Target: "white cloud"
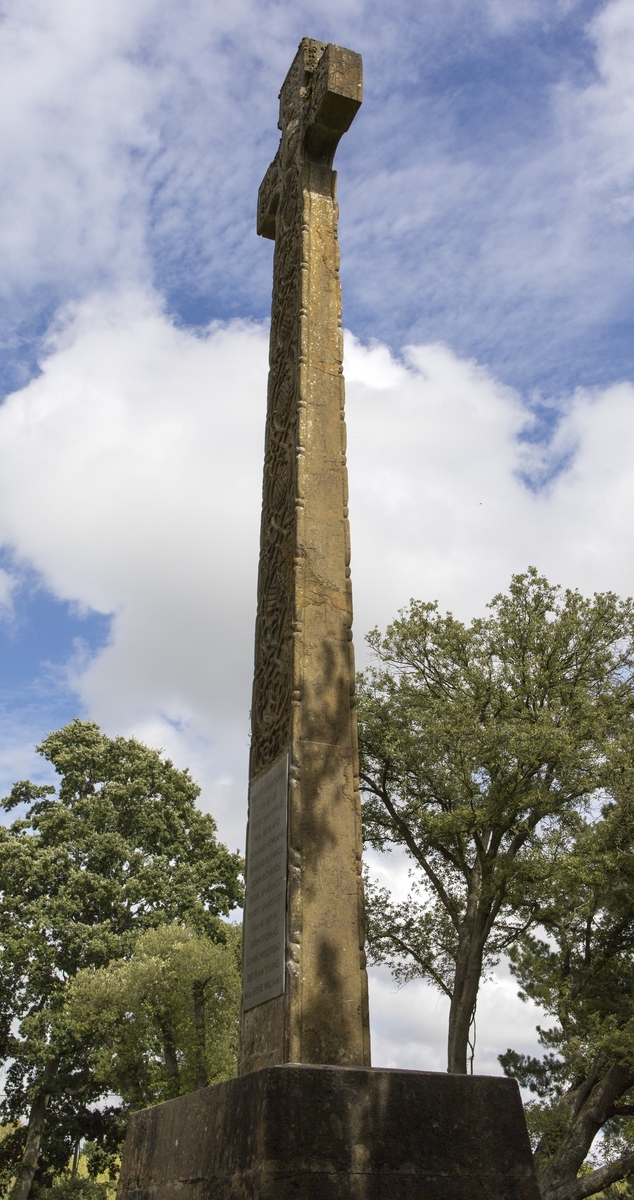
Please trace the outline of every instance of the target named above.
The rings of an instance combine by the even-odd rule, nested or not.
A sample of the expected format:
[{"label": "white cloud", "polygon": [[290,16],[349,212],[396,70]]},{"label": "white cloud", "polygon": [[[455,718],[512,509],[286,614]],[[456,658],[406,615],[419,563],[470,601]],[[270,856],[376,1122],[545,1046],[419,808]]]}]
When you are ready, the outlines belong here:
[{"label": "white cloud", "polygon": [[139,220],[144,184],[134,166],[133,154],[149,154],[155,146],[155,135],[147,120],[149,86],[146,73],[125,54],[150,6],[149,0],[132,6],[118,2],[79,6],[63,0],[54,8],[32,1],[6,5],[0,30],[0,122],[4,183],[0,205],[0,243],[4,260],[3,288],[41,286],[65,278],[90,280],[96,272],[134,273],[142,263],[144,232]]},{"label": "white cloud", "polygon": [[0,567],[0,615],[6,619],[11,616],[13,609],[13,594],[18,582],[13,574]]},{"label": "white cloud", "polygon": [[[369,971],[371,1009],[373,1062],[388,1067],[445,1071],[449,1002],[438,990],[422,980],[413,980],[402,986],[397,984],[385,966],[370,966]],[[551,1017],[532,1001],[520,1002],[518,984],[511,974],[506,960],[502,960],[480,985],[477,1009],[476,1048],[473,1071],[482,1074],[502,1074],[498,1056],[509,1048],[538,1057],[542,1055],[536,1025],[547,1028],[553,1023]],[[382,886],[388,888],[396,901],[404,901],[409,893],[412,881],[412,864],[403,851],[395,850],[381,856],[369,848],[364,856],[371,875]]]},{"label": "white cloud", "polygon": [[373,360],[377,361],[379,350],[354,347],[353,355],[368,357],[365,381],[354,364],[349,386],[349,428],[353,565],[357,629],[388,621],[412,595],[438,599],[464,614],[482,606],[494,589],[508,581],[509,566],[525,566],[526,545],[518,545],[517,525],[526,525],[533,499],[514,474],[520,460],[516,438],[530,419],[518,396],[474,363],[459,360],[446,346],[410,346],[391,387],[384,386],[387,375],[383,360],[379,387],[369,385]]},{"label": "white cloud", "polygon": [[[23,562],[33,566],[56,596],[112,616],[111,642],[91,660],[79,653],[68,666],[69,678],[89,714],[112,732],[134,732],[190,766],[231,845],[242,844],[267,355],[266,330],[243,321],[216,325],[198,335],[175,326],[151,292],[94,297],[68,311],[49,340],[40,375],[0,407],[0,537]],[[443,345],[412,346],[399,362],[379,343],[368,348],[347,338],[349,450],[357,652],[363,658],[362,633],[375,622],[383,626],[412,595],[439,601],[467,619],[531,561],[556,581],[593,589],[634,590],[634,529],[629,518],[634,497],[634,388],[628,382],[597,392],[577,392],[563,407],[553,454],[571,453],[568,467],[538,494],[528,489],[520,477],[537,453],[517,440],[531,418],[521,399],[474,362],[461,360]],[[520,1021],[514,1044],[530,1038],[526,1016],[513,1016],[510,986],[498,983],[481,1010],[482,1064],[495,1065],[495,1023]],[[380,978],[375,988],[378,1056],[408,1056],[414,989],[407,991],[404,1032],[387,1048],[387,992]]]},{"label": "white cloud", "polygon": [[[367,60],[367,100],[352,137],[344,143],[349,300],[401,324],[434,319],[434,336],[495,342],[504,327],[510,346],[541,331],[544,343],[612,313],[632,281],[625,224],[631,215],[631,76],[628,50],[634,25],[631,0],[610,0],[588,28],[596,50],[597,78],[587,85],[560,83],[543,104],[545,82],[530,96],[521,81],[514,93],[518,130],[511,139],[496,126],[482,82],[482,128],[465,121],[459,89],[427,94],[427,63],[455,61],[457,28],[467,36],[475,65],[481,48],[527,23],[559,22],[571,5],[540,0],[463,0],[424,7],[408,3],[385,14],[378,43],[368,0],[274,5],[248,0],[239,3],[99,0],[78,9],[73,0],[7,0],[0,29],[0,127],[4,184],[0,197],[0,238],[4,267],[0,288],[12,300],[6,311],[24,317],[24,294],[37,306],[96,289],[158,280],[191,306],[204,284],[205,302],[219,311],[262,311],[268,291],[268,257],[255,242],[252,211],[257,185],[276,144],[276,95],[291,54],[310,14],[311,33],[340,38],[363,50]],[[468,76],[469,55],[458,59]],[[536,101],[542,116],[532,124]]]},{"label": "white cloud", "polygon": [[[547,273],[551,285],[560,289],[570,285],[575,277],[586,280],[600,262],[606,274],[603,296],[584,294],[581,309],[587,305],[600,313],[601,305],[618,303],[620,286],[631,286],[631,276],[623,277],[618,258],[623,229],[633,216],[634,154],[630,129],[634,120],[634,82],[631,65],[634,48],[634,5],[631,0],[611,0],[600,9],[586,28],[586,37],[595,50],[592,77],[579,84],[565,77],[551,89],[553,122],[542,154],[519,171],[511,184],[517,210],[532,231],[533,249],[541,242],[540,261],[532,266]],[[530,270],[532,255],[524,253],[524,260]]]},{"label": "white cloud", "polygon": [[581,90],[562,85],[558,89],[557,99],[565,142],[576,146],[578,157],[578,184],[580,191],[588,193],[596,203],[607,203],[606,218],[620,225],[634,216],[632,186],[634,179],[634,150],[631,133],[634,116],[634,80],[631,68],[634,51],[634,5],[631,0],[613,0],[600,10],[588,26],[587,34],[595,46],[596,79]]},{"label": "white cloud", "polygon": [[578,4],[580,0],[485,0],[484,6],[492,26],[497,32],[507,35],[517,27],[536,22],[543,26],[568,14]]},{"label": "white cloud", "polygon": [[[0,408],[0,538],[37,571],[57,597],[112,616],[111,642],[94,659],[74,658],[68,674],[89,712],[111,729],[134,729],[165,745],[181,762],[188,753],[205,780],[207,804],[219,805],[232,844],[240,836],[250,687],[267,353],[265,329],[243,322],[213,326],[199,335],[175,326],[151,293],[138,291],[94,298],[67,311],[48,343],[41,374]],[[628,382],[597,392],[578,392],[563,406],[559,433],[549,453],[556,459],[569,452],[569,466],[542,492],[529,491],[519,475],[543,454],[517,440],[532,418],[518,395],[472,361],[463,361],[443,345],[411,346],[399,362],[380,344],[367,348],[347,337],[349,457],[357,654],[363,660],[363,633],[374,624],[385,625],[412,596],[434,599],[467,619],[530,562],[564,585],[634,591],[633,531],[629,517],[634,490],[634,390]]]},{"label": "white cloud", "polygon": [[[260,327],[238,322],[197,335],[174,327],[151,296],[136,293],[117,298],[96,298],[73,311],[51,340],[41,375],[0,409],[2,538],[37,569],[56,596],[113,616],[111,643],[93,662],[71,662],[70,674],[88,710],[110,729],[133,728],[176,752],[183,739],[197,766],[202,743],[215,764],[202,773],[208,788],[238,763],[243,782],[246,730],[248,713],[267,359],[266,334]],[[243,811],[235,821],[226,813],[227,834],[236,845],[242,841]]]},{"label": "white cloud", "polygon": [[[546,391],[548,375],[566,388],[583,379],[614,379],[632,357],[622,329],[630,311],[634,277],[631,251],[633,200],[632,110],[634,105],[630,46],[634,37],[633,0],[609,0],[584,30],[582,9],[569,19],[568,36],[560,29],[561,53],[537,61],[529,84],[517,44],[524,22],[541,23],[544,45],[569,6],[528,1],[501,5],[493,2],[480,6],[490,41],[491,75],[481,76],[480,42],[472,60],[477,84],[461,59],[457,85],[449,68],[443,94],[426,85],[424,66],[409,110],[399,97],[364,113],[367,142],[356,129],[345,147],[353,169],[347,163],[342,224],[347,246],[347,270],[355,285],[351,298],[371,328],[398,345],[407,330],[415,330],[417,340],[443,339],[495,360],[507,379],[536,379]],[[508,55],[508,73],[517,69],[517,87],[500,67],[498,55]]]},{"label": "white cloud", "polygon": [[[386,968],[371,967],[370,976],[373,1064],[387,1067],[439,1071],[446,1071],[446,1049],[449,1002],[435,990],[421,981],[413,981],[399,988]],[[497,1057],[509,1048],[541,1058],[543,1051],[539,1044],[536,1025],[547,1028],[551,1022],[537,1005],[518,1000],[518,984],[510,974],[506,963],[502,963],[480,989],[477,1012],[477,1029],[474,1071],[479,1074],[503,1074]]]},{"label": "white cloud", "polygon": [[87,6],[61,0],[53,6],[40,0],[6,0],[0,26],[0,138],[4,182],[0,199],[0,243],[4,268],[0,286],[5,294],[30,290],[38,305],[43,297],[83,295],[99,286],[148,281],[159,259],[188,259],[190,276],[211,259],[241,256],[246,214],[252,226],[253,171],[266,169],[266,148],[260,166],[251,162],[253,148],[268,120],[269,146],[276,146],[276,96],[299,15],[294,8],[278,10],[273,19],[256,0],[233,3],[163,0],[96,0]]},{"label": "white cloud", "polygon": [[[439,345],[410,347],[402,364],[393,363],[394,376],[390,387],[384,348],[366,350],[354,343],[348,392],[353,553],[357,625],[383,624],[412,596],[436,599],[466,619],[480,610],[495,591],[504,588],[511,574],[533,563],[556,582],[590,591],[610,588],[627,595],[634,592],[634,536],[630,516],[634,495],[634,387],[628,381],[603,390],[579,390],[560,406],[558,432],[549,446],[535,446],[517,437],[531,431],[533,419],[518,394],[498,383],[486,370]],[[531,491],[522,480],[523,474],[539,474],[563,460],[568,463],[545,489]],[[374,361],[381,370],[373,387],[371,383]]]}]

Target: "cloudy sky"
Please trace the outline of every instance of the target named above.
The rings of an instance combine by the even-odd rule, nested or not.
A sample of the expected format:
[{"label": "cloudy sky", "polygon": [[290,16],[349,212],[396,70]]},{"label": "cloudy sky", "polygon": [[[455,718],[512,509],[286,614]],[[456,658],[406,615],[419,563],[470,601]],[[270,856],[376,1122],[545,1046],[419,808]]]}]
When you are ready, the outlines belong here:
[{"label": "cloudy sky", "polygon": [[[0,382],[4,399],[0,409],[0,773],[3,790],[24,775],[43,777],[32,744],[79,713],[96,720],[110,733],[136,734],[190,767],[231,848],[243,843],[272,244],[255,236],[256,189],[277,146],[277,92],[302,35],[338,42],[363,53],[365,104],[338,152],[357,657],[364,662],[363,633],[390,620],[411,596],[434,599],[467,620],[529,562],[566,586],[634,593],[634,244],[634,0],[253,0],[56,0],[2,0],[0,32],[0,250]],[[388,977],[376,971],[372,985],[375,1062],[442,1069],[445,1011],[435,994],[414,984],[397,993]],[[477,1070],[494,1070],[500,1049],[534,1047],[534,1014],[515,999],[515,986],[503,972],[482,993]]]}]

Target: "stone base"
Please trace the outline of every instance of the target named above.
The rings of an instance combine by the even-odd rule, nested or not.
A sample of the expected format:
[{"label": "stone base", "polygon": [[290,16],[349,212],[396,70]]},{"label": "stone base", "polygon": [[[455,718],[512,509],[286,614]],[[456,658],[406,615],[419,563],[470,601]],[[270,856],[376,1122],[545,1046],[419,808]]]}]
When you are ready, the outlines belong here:
[{"label": "stone base", "polygon": [[514,1081],[499,1077],[465,1076],[399,1070],[287,1065],[260,1070],[131,1115],[124,1151],[118,1200],[447,1200],[539,1200],[519,1091]]}]

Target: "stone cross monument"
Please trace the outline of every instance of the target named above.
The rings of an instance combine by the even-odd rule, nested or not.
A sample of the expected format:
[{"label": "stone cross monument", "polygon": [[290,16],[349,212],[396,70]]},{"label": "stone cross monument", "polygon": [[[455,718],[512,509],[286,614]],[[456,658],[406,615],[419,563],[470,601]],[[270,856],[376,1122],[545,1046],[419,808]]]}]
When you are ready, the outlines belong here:
[{"label": "stone cross monument", "polygon": [[369,1030],[365,960],[351,591],[336,181],[332,163],[338,142],[354,118],[363,97],[361,56],[341,47],[303,38],[280,93],[280,147],[259,188],[258,233],[275,241],[269,377],[253,693],[240,1073],[283,1062],[370,1066]]},{"label": "stone cross monument", "polygon": [[336,197],[332,160],[340,137],[349,127],[361,102],[361,61],[357,53],[304,38],[280,93],[281,144],[259,191],[258,232],[276,240],[253,700],[239,1076],[130,1115],[117,1200],[388,1200],[540,1200],[518,1086],[511,1079],[370,1068],[360,857],[361,848],[354,699]]}]

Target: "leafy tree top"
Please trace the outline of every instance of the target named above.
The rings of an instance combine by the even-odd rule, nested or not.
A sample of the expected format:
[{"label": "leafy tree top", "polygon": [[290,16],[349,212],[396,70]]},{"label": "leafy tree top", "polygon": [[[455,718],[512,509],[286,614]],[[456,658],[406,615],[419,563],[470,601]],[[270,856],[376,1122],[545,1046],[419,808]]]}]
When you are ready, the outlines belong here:
[{"label": "leafy tree top", "polygon": [[7,812],[24,803],[27,815],[0,829],[0,1051],[8,1066],[1,1117],[16,1124],[15,1136],[7,1140],[0,1159],[11,1172],[20,1160],[21,1195],[28,1195],[41,1147],[40,1178],[67,1160],[73,1144],[85,1137],[116,1146],[119,1136],[116,1112],[97,1106],[104,1088],[92,1069],[91,1048],[63,1016],[70,983],[80,972],[130,958],[139,936],[152,928],[187,922],[190,928],[217,943],[228,941],[226,923],[219,918],[242,901],[241,858],[217,841],[214,818],[196,808],[199,789],[189,775],[137,740],[106,737],[93,722],[76,720],[46,738],[38,749],[60,776],[58,789],[21,781],[2,804]]},{"label": "leafy tree top", "polygon": [[[634,715],[634,605],[609,593],[590,599],[552,586],[533,569],[512,579],[508,594],[497,595],[489,605],[492,614],[466,626],[450,614],[440,615],[435,604],[414,601],[382,637],[376,629],[368,639],[382,665],[370,669],[360,681],[362,784],[365,794],[365,834],[376,849],[404,843],[418,862],[423,855],[436,878],[434,886],[497,861],[498,872],[505,872],[542,819],[591,797],[599,785],[600,767],[609,740],[621,736]],[[451,913],[456,907],[449,889],[445,905]]]},{"label": "leafy tree top", "polygon": [[555,1023],[539,1031],[541,1044],[549,1051],[541,1060],[509,1050],[499,1058],[506,1072],[540,1097],[527,1105],[527,1116],[536,1146],[536,1159],[543,1194],[550,1200],[581,1200],[634,1174],[634,769],[634,740],[627,736],[606,756],[604,777],[606,793],[601,812],[580,823],[574,838],[553,837],[551,886],[536,915],[537,932],[526,932],[511,952],[511,966],[522,987],[521,995],[539,1003]]},{"label": "leafy tree top", "polygon": [[428,977],[450,997],[449,1070],[466,1071],[467,1044],[482,973],[536,918],[552,877],[553,834],[570,835],[607,785],[606,766],[631,737],[634,723],[634,603],[609,593],[584,598],[576,591],[557,589],[533,569],[512,578],[508,592],[493,597],[488,615],[465,625],[433,604],[414,601],[382,635],[376,629],[368,638],[379,662],[359,678],[360,773],[365,840],[378,851],[401,845],[414,863],[415,891],[405,904],[393,904],[384,890],[369,888],[369,933],[371,957],[389,964],[402,979],[418,974]]},{"label": "leafy tree top", "polygon": [[3,940],[5,961],[34,961],[28,945],[41,961],[42,969],[63,978],[88,965],[102,965],[125,952],[126,939],[134,939],[142,929],[180,918],[213,934],[220,916],[242,901],[241,858],[217,841],[214,818],[195,807],[199,789],[186,770],[182,771],[134,738],[109,738],[92,722],[75,720],[60,731],[50,734],[38,749],[60,775],[59,789],[19,782],[2,805],[7,812],[26,802],[27,815],[0,831],[0,936]]}]

